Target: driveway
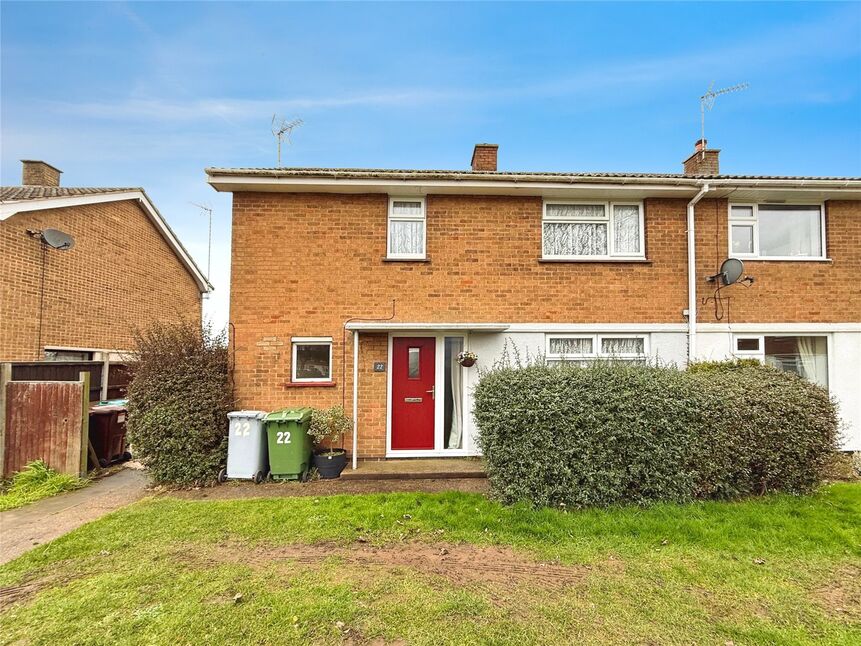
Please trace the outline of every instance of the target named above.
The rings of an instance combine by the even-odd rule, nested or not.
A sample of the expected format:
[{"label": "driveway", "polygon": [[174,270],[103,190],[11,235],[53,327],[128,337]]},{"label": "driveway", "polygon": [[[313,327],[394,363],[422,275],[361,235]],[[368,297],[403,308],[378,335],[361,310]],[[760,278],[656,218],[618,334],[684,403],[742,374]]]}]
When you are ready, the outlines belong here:
[{"label": "driveway", "polygon": [[10,561],[36,546],[50,541],[143,497],[148,483],[145,471],[128,466],[117,473],[99,480],[83,489],[33,503],[20,508],[0,513],[0,564]]}]

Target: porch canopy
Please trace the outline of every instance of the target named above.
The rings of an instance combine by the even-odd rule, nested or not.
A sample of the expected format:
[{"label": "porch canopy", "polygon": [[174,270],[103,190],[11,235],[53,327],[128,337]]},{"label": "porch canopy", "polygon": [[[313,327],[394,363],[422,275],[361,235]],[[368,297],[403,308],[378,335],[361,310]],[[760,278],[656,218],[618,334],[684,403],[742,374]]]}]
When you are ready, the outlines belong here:
[{"label": "porch canopy", "polygon": [[345,328],[350,331],[382,332],[387,331],[412,331],[457,330],[483,332],[502,332],[508,330],[510,326],[506,324],[492,323],[418,323],[383,321],[351,321],[346,324]]},{"label": "porch canopy", "polygon": [[436,323],[380,321],[367,321],[355,320],[345,323],[345,329],[354,333],[353,352],[353,421],[352,468],[356,470],[358,455],[357,447],[358,437],[358,370],[359,348],[359,332],[424,331],[447,331],[502,332],[508,330],[510,326],[506,324],[490,323]]}]

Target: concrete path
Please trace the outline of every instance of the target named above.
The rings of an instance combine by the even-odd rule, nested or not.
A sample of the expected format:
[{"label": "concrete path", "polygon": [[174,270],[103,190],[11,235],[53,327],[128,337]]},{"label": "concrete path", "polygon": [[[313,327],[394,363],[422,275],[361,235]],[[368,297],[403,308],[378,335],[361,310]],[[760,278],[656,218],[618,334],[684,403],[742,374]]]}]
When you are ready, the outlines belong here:
[{"label": "concrete path", "polygon": [[10,561],[36,546],[50,541],[143,497],[148,481],[144,471],[128,466],[117,473],[103,478],[80,490],[45,499],[20,508],[0,513],[0,564]]}]

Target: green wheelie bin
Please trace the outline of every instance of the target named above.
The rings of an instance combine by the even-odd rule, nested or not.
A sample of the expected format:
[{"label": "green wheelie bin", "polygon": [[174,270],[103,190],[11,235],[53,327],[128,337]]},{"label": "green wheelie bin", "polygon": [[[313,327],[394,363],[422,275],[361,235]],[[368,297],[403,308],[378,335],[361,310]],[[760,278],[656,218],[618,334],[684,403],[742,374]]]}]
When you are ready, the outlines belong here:
[{"label": "green wheelie bin", "polygon": [[264,419],[268,440],[270,469],[272,478],[276,480],[298,480],[307,481],[311,463],[312,443],[308,433],[312,412],[312,408],[304,407],[302,408],[287,408],[269,413]]}]

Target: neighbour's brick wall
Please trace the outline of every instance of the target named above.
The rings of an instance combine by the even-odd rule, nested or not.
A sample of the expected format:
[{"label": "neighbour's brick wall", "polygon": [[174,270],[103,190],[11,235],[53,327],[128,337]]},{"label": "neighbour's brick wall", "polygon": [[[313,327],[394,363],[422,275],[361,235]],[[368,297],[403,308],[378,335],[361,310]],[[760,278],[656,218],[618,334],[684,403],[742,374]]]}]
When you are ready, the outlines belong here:
[{"label": "neighbour's brick wall", "polygon": [[[826,205],[826,253],[831,262],[744,260],[746,273],[756,278],[754,284],[748,288],[738,285],[722,290],[722,295],[729,304],[729,310],[722,323],[747,323],[815,322],[820,323],[861,322],[861,201],[828,201]],[[711,296],[715,288],[705,282],[705,277],[716,273],[721,263],[728,255],[728,200],[703,200],[696,208],[697,254],[697,282],[700,298]],[[702,323],[716,323],[713,305],[700,306],[698,320]]]},{"label": "neighbour's brick wall", "polygon": [[[646,253],[649,263],[540,263],[542,199],[534,197],[427,196],[427,249],[430,262],[385,262],[388,196],[382,195],[235,193],[233,206],[231,312],[234,373],[240,407],[266,410],[295,405],[326,406],[343,402],[349,415],[352,410],[352,338],[342,344],[343,323],[350,317],[389,317],[392,299],[397,299],[395,322],[631,323],[684,323],[687,298],[686,199],[649,199],[645,201]],[[859,225],[859,202],[829,205],[828,248],[834,263],[748,263],[748,271],[759,279],[752,289],[731,288],[732,321],[859,321],[858,291],[849,278],[859,275]],[[385,453],[385,415],[386,374],[372,372],[372,361],[387,361],[386,334],[362,335],[360,346],[360,456],[377,458]],[[697,208],[698,283],[701,298],[711,293],[704,281],[727,255],[726,200],[704,200]],[[291,336],[330,336],[333,340],[333,386],[290,387]],[[804,292],[788,291],[790,265],[803,274]],[[714,321],[708,308],[700,306],[700,322]],[[841,304],[829,308],[830,294]],[[814,288],[822,293],[810,298],[807,293]]]},{"label": "neighbour's brick wall", "polygon": [[73,236],[76,247],[68,251],[48,249],[45,253],[44,303],[41,347],[50,346],[129,350],[132,346],[132,330],[134,326],[144,327],[154,320],[175,320],[182,317],[195,321],[200,321],[200,295],[197,285],[142,209],[133,200],[20,213],[0,223],[0,360],[33,360],[42,358],[38,339],[42,253],[40,241],[27,235],[26,231],[57,228]]}]

